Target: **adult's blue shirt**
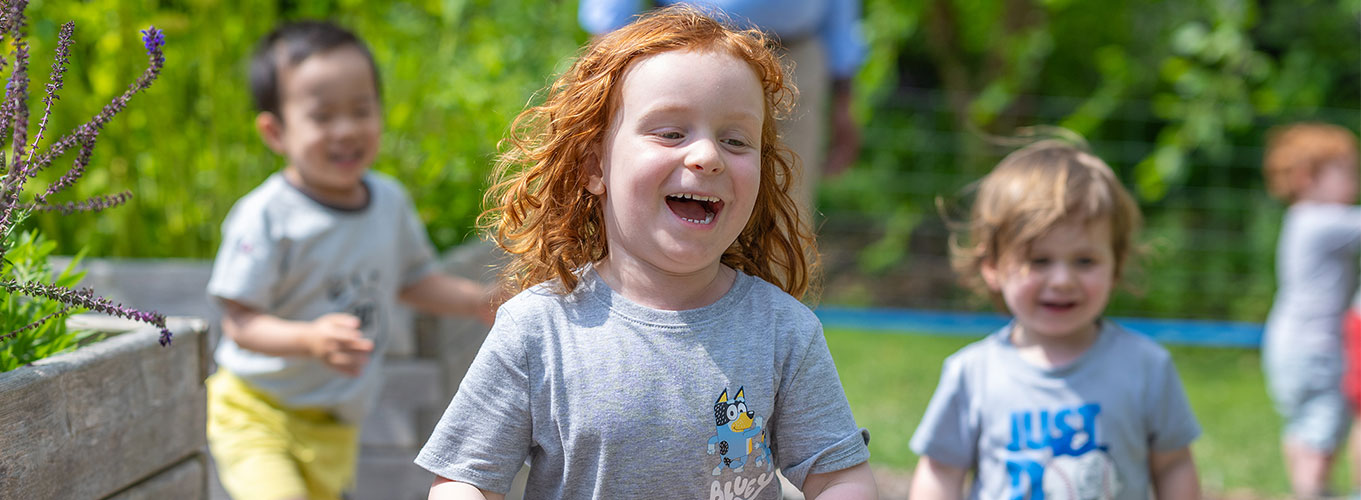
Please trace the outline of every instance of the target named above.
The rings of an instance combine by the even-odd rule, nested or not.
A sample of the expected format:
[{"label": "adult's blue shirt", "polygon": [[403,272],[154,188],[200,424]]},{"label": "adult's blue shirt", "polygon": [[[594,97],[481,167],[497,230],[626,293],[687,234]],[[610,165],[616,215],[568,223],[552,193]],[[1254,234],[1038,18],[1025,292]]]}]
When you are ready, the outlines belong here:
[{"label": "adult's blue shirt", "polygon": [[[830,71],[835,78],[847,78],[853,75],[865,57],[866,47],[857,26],[860,16],[860,0],[659,0],[655,4],[668,5],[684,2],[705,9],[715,9],[726,14],[735,22],[748,24],[777,35],[787,43],[811,36],[819,36],[826,49]],[[655,3],[648,0],[580,0],[579,21],[582,27],[593,34],[600,34],[619,29]]]}]

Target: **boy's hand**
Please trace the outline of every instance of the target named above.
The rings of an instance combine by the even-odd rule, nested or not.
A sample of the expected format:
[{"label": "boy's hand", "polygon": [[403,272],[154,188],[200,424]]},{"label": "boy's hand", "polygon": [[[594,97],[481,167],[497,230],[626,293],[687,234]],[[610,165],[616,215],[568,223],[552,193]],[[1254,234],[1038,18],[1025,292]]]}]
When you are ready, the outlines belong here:
[{"label": "boy's hand", "polygon": [[312,334],[308,337],[309,350],[312,356],[321,360],[329,367],[349,376],[354,377],[359,375],[368,361],[374,345],[371,340],[364,338],[360,329],[361,322],[356,316],[343,313],[331,313],[312,321]]}]

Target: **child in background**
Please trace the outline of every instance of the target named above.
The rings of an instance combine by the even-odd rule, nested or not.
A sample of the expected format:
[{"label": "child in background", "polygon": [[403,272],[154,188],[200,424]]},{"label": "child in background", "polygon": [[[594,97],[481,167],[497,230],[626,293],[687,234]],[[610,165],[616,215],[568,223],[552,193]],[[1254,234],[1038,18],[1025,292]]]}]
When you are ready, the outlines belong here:
[{"label": "child in background", "polygon": [[1356,137],[1349,131],[1337,126],[1303,122],[1271,132],[1263,165],[1267,186],[1273,196],[1289,203],[1278,241],[1277,260],[1277,291],[1266,326],[1263,342],[1263,363],[1270,393],[1285,421],[1283,449],[1292,487],[1298,498],[1313,498],[1326,493],[1331,466],[1350,420],[1341,387],[1344,365],[1342,334],[1344,313],[1358,283],[1358,250],[1361,246],[1361,208],[1355,207],[1358,187],[1358,163]]},{"label": "child in background", "polygon": [[486,223],[513,258],[507,277],[521,292],[500,308],[494,326],[446,412],[415,462],[438,475],[429,498],[502,498],[527,457],[530,465],[525,498],[781,498],[776,467],[811,498],[875,498],[875,485],[868,466],[867,432],[856,426],[816,316],[795,298],[808,290],[815,245],[788,192],[793,161],[776,135],[775,113],[791,96],[767,38],[757,31],[735,31],[688,7],[671,7],[594,40],[575,63],[550,88],[545,103],[521,113],[498,167],[499,181],[490,193]]},{"label": "child in background", "polygon": [[223,334],[215,356],[220,369],[208,379],[208,440],[224,487],[236,499],[339,498],[352,482],[357,457],[359,426],[383,382],[380,365],[393,329],[404,327],[392,321],[397,298],[425,312],[491,317],[489,293],[478,283],[437,273],[434,251],[404,189],[392,178],[368,171],[378,151],[382,124],[378,76],[369,50],[354,34],[325,22],[300,22],[281,26],[261,40],[251,62],[251,86],[259,112],[255,123],[265,143],[287,161],[284,168],[237,202],[223,223],[223,241],[215,261],[207,292],[223,307]]},{"label": "child in background", "polygon": [[970,218],[967,246],[953,248],[959,273],[1013,315],[1013,321],[999,331],[960,350],[945,361],[940,381],[910,445],[920,457],[911,488],[911,498],[936,499],[962,498],[966,473],[973,471],[972,499],[1087,498],[1137,500],[1199,498],[1198,480],[1189,445],[1200,432],[1168,352],[1154,342],[1100,317],[1134,250],[1141,217],[1137,206],[1104,161],[1061,141],[1041,141],[1010,154],[980,182]]}]

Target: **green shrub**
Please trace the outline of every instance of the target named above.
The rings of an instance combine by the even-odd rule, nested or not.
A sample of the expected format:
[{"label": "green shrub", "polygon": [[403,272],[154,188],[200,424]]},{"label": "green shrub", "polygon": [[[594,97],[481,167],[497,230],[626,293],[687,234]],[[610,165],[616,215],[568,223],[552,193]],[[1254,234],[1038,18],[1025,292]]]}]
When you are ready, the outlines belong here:
[{"label": "green shrub", "polygon": [[[32,297],[10,292],[0,286],[0,332],[16,332],[13,336],[0,342],[0,372],[9,371],[43,358],[71,350],[96,334],[89,331],[68,329],[64,316],[85,311],[81,309],[68,309],[67,305],[55,300],[42,297]],[[32,232],[25,232],[17,236],[5,255],[7,276],[18,281],[49,283],[65,287],[73,287],[82,279],[84,272],[73,271],[80,261],[79,255],[64,269],[54,274],[48,259],[56,247],[56,243]],[[27,329],[22,329],[34,321],[41,321],[40,325]]]}]

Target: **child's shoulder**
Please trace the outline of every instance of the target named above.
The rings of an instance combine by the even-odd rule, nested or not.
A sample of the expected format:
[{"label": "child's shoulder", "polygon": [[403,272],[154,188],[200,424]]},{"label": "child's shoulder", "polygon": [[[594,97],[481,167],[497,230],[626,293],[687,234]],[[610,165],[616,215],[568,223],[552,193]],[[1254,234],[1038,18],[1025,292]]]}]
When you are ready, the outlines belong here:
[{"label": "child's shoulder", "polygon": [[749,281],[745,298],[750,308],[761,311],[765,311],[789,320],[800,321],[818,321],[817,316],[808,306],[779,287],[761,278],[739,271],[738,283],[733,286],[740,286],[743,279]]},{"label": "child's shoulder", "polygon": [[265,202],[271,199],[277,198],[292,189],[284,178],[282,171],[278,171],[271,174],[261,182],[244,195],[237,199],[236,205],[256,203],[256,204]]},{"label": "child's shoulder", "polygon": [[1141,364],[1145,363],[1156,364],[1171,363],[1171,354],[1165,347],[1146,335],[1131,331],[1115,322],[1104,318],[1102,328],[1102,335],[1109,336],[1111,345],[1105,350],[1110,353],[1115,360],[1129,360]]},{"label": "child's shoulder", "polygon": [[288,184],[281,172],[275,172],[250,191],[238,199],[233,205],[227,219],[242,218],[250,218],[274,216],[287,216],[297,205],[305,200],[300,192]]},{"label": "child's shoulder", "polygon": [[496,323],[509,322],[514,328],[541,332],[551,324],[564,321],[572,322],[590,317],[602,317],[608,314],[608,302],[592,297],[594,283],[590,283],[592,277],[588,272],[586,276],[578,275],[582,280],[573,292],[563,293],[559,279],[554,279],[537,284],[521,291],[499,306],[497,312]]},{"label": "child's shoulder", "polygon": [[521,312],[546,307],[560,307],[563,302],[569,302],[577,299],[570,294],[558,294],[557,280],[548,282],[544,282],[521,291],[502,304],[497,310]]},{"label": "child's shoulder", "polygon": [[1325,225],[1340,222],[1354,222],[1358,215],[1361,215],[1361,206],[1347,204],[1304,201],[1297,201],[1288,207],[1285,217],[1288,222],[1307,225],[1314,224],[1321,224]]},{"label": "child's shoulder", "polygon": [[407,190],[403,184],[395,178],[387,174],[378,171],[370,170],[364,175],[364,180],[369,186],[373,190],[380,193],[386,192],[395,194],[404,198],[408,196]]},{"label": "child's shoulder", "polygon": [[1009,338],[1014,324],[1010,323],[989,333],[985,336],[971,342],[954,352],[950,357],[965,360],[975,360],[997,355],[1013,348]]},{"label": "child's shoulder", "polygon": [[1010,325],[991,333],[962,347],[947,357],[944,363],[947,368],[952,366],[961,370],[967,370],[979,367],[985,367],[999,365],[996,362],[997,356],[1006,354],[1004,350],[1009,346],[1006,340],[1010,330]]}]

